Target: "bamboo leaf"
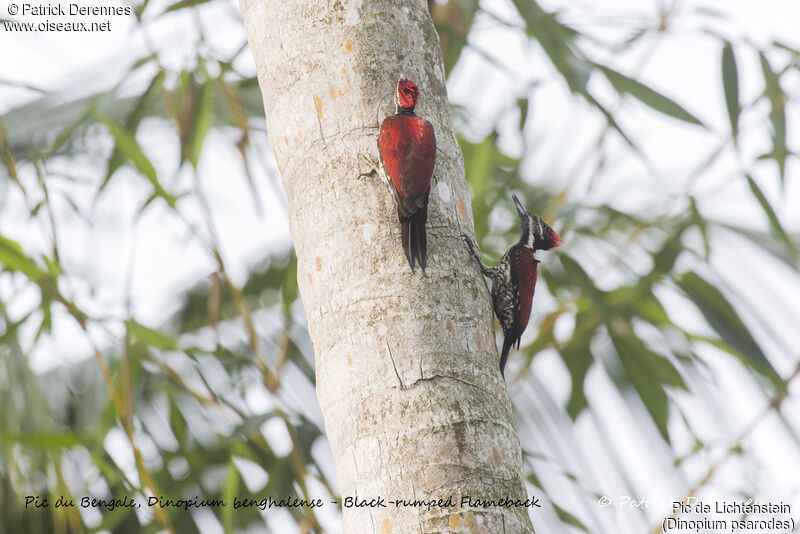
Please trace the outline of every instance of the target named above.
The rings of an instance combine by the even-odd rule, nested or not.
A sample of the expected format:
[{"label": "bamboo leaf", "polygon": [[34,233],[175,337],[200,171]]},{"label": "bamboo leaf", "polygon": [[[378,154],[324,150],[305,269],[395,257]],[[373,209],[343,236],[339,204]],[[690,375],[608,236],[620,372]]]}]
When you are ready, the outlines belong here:
[{"label": "bamboo leaf", "polygon": [[797,259],[797,250],[781,224],[777,216],[766,197],[761,190],[756,182],[750,175],[746,175],[747,180],[751,191],[756,198],[762,209],[767,216],[773,233],[785,246],[790,257]]},{"label": "bamboo leaf", "polygon": [[467,37],[473,24],[478,7],[478,2],[474,0],[450,1],[443,4],[439,3],[433,3],[431,13],[435,26],[439,35],[446,74],[451,73],[467,43]]},{"label": "bamboo leaf", "polygon": [[625,319],[619,318],[609,324],[609,333],[620,360],[631,383],[644,404],[665,441],[670,442],[667,427],[669,411],[668,400],[663,386],[671,386],[686,390],[686,385],[674,365],[665,357],[650,350],[640,339],[636,337]]},{"label": "bamboo leaf", "polygon": [[20,189],[24,192],[25,190],[20,181],[17,173],[16,162],[4,128],[3,122],[0,119],[0,158],[10,177]]},{"label": "bamboo leaf", "polygon": [[530,0],[513,0],[514,5],[525,23],[527,34],[537,40],[553,65],[563,77],[569,88],[575,94],[588,95],[587,85],[591,71],[590,67],[583,57],[575,41],[579,33],[563,24],[558,19],[556,13],[546,11],[541,8],[538,3]]},{"label": "bamboo leaf", "polygon": [[766,357],[733,307],[720,291],[694,272],[690,271],[681,276],[677,281],[678,285],[702,313],[712,328],[716,331],[720,338],[740,355],[739,359],[750,368],[767,378],[777,387],[782,387],[783,381]]},{"label": "bamboo leaf", "polygon": [[694,196],[690,195],[689,197],[691,222],[696,225],[702,237],[704,246],[704,256],[707,261],[710,254],[710,243],[708,233],[708,224],[701,214],[698,207]]},{"label": "bamboo leaf", "polygon": [[[148,114],[153,103],[153,100],[161,86],[164,76],[163,72],[159,71],[153,78],[144,93],[136,99],[136,103],[134,107],[128,115],[125,121],[125,129],[131,136],[135,136],[142,121]],[[112,176],[126,161],[126,156],[119,144],[115,144],[114,149],[109,159],[106,175],[94,197],[98,197],[108,185]]]},{"label": "bamboo leaf", "polygon": [[156,171],[150,160],[145,154],[134,136],[125,131],[121,125],[112,119],[104,115],[98,113],[98,120],[104,124],[114,139],[116,146],[120,148],[121,152],[131,161],[136,169],[149,180],[155,191],[155,195],[165,200],[170,207],[174,209],[176,206],[176,197],[167,192],[159,182]]},{"label": "bamboo leaf", "polygon": [[471,143],[462,139],[461,146],[467,164],[465,164],[467,182],[472,186],[473,192],[475,197],[483,197],[490,179],[494,161],[495,145],[496,138],[491,135],[479,143]]},{"label": "bamboo leaf", "polygon": [[196,105],[193,111],[192,115],[194,119],[189,139],[189,159],[195,169],[199,160],[205,138],[213,123],[214,117],[214,94],[215,84],[213,79],[209,77],[204,65],[202,69],[205,73],[206,79],[198,90],[199,94],[196,100]]},{"label": "bamboo leaf", "polygon": [[562,522],[585,532],[589,532],[586,526],[575,516],[561,507],[556,504],[552,502],[551,503],[558,517]]},{"label": "bamboo leaf", "polygon": [[786,141],[786,127],[785,104],[787,98],[780,84],[780,77],[773,69],[768,59],[763,52],[759,51],[759,58],[765,83],[764,96],[770,103],[770,113],[769,118],[772,125],[772,135],[773,147],[771,151],[762,155],[758,159],[774,159],[778,166],[782,184],[785,180],[785,173],[786,161],[790,153]]},{"label": "bamboo leaf", "polygon": [[212,0],[180,0],[173,3],[164,11],[165,14],[171,12],[194,7],[210,2]]},{"label": "bamboo leaf", "polygon": [[297,268],[297,260],[293,253],[289,263],[285,271],[285,276],[281,287],[281,291],[283,312],[286,317],[290,316],[291,305],[294,303],[298,295]]},{"label": "bamboo leaf", "polygon": [[21,272],[36,283],[44,274],[35,262],[29,257],[25,253],[20,244],[1,235],[0,236],[0,264],[7,270]]},{"label": "bamboo leaf", "polygon": [[733,138],[737,141],[738,135],[738,122],[741,109],[739,101],[738,72],[734,51],[730,42],[725,41],[722,52],[721,65],[724,94]]},{"label": "bamboo leaf", "polygon": [[222,522],[225,534],[232,534],[234,531],[233,498],[237,495],[239,488],[239,475],[235,464],[232,457],[228,463],[228,470],[223,491],[222,500],[227,504],[222,513]]},{"label": "bamboo leaf", "polygon": [[234,428],[233,433],[247,437],[253,432],[258,430],[265,422],[275,416],[275,412],[269,411],[260,414],[248,416],[238,425]]},{"label": "bamboo leaf", "polygon": [[610,111],[591,95],[587,93],[585,97],[589,103],[596,107],[604,116],[610,125],[623,139],[640,157],[645,158],[644,154],[641,150],[622,128],[616,120],[612,113]]},{"label": "bamboo leaf", "polygon": [[14,443],[27,446],[45,449],[54,449],[71,448],[76,446],[95,442],[93,438],[73,433],[28,433],[30,434],[12,435],[0,435],[0,443]]},{"label": "bamboo leaf", "polygon": [[594,360],[590,348],[590,341],[597,323],[584,311],[576,316],[575,335],[560,351],[561,357],[570,374],[571,380],[571,392],[566,408],[567,412],[574,421],[588,404],[584,389],[584,383],[586,375]]},{"label": "bamboo leaf", "polygon": [[143,325],[131,319],[126,321],[126,326],[135,341],[144,346],[149,347],[154,347],[163,350],[173,350],[177,349],[177,340],[174,338],[163,333]]},{"label": "bamboo leaf", "polygon": [[[797,270],[798,264],[796,257],[787,253],[787,250],[784,244],[776,239],[773,233],[769,232],[751,229],[719,222],[713,222],[718,226],[731,231],[747,239],[748,241],[773,255],[778,259],[784,262],[791,268]],[[800,237],[796,234],[791,234],[789,238],[795,250],[800,249]]]},{"label": "bamboo leaf", "polygon": [[529,109],[529,100],[526,96],[525,98],[520,98],[516,101],[520,111],[520,116],[518,124],[518,130],[523,133],[525,125],[527,121]]},{"label": "bamboo leaf", "polygon": [[673,100],[638,81],[606,66],[595,64],[596,67],[601,70],[612,86],[620,94],[628,94],[636,98],[649,107],[664,114],[683,121],[700,126],[706,127],[699,119]]}]

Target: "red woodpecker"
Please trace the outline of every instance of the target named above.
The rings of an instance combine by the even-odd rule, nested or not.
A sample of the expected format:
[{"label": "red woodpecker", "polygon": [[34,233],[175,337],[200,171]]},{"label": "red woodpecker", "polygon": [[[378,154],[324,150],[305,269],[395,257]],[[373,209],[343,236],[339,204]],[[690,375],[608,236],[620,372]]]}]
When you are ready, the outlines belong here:
[{"label": "red woodpecker", "polygon": [[419,95],[418,87],[411,81],[401,78],[398,82],[395,95],[396,113],[384,119],[380,127],[378,146],[383,168],[390,179],[390,185],[395,197],[400,224],[402,245],[407,259],[413,272],[416,261],[424,272],[426,266],[427,242],[425,226],[427,219],[427,207],[436,154],[436,142],[433,128],[430,122],[416,115],[414,111]]},{"label": "red woodpecker", "polygon": [[518,213],[520,229],[520,240],[503,255],[497,266],[489,268],[483,264],[474,243],[466,235],[462,235],[473,257],[480,267],[483,274],[491,279],[493,307],[504,333],[504,340],[500,360],[500,369],[502,375],[512,345],[519,348],[520,339],[529,321],[538,273],[538,261],[534,256],[535,250],[549,250],[561,245],[561,237],[539,217],[527,211],[516,196],[512,195]]}]

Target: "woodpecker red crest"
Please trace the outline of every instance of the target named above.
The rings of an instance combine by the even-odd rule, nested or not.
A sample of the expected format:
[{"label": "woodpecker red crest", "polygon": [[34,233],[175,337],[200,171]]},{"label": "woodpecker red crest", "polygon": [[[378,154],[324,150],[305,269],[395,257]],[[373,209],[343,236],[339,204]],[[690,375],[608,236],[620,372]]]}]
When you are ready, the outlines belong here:
[{"label": "woodpecker red crest", "polygon": [[396,113],[383,121],[380,127],[378,146],[383,167],[388,175],[397,205],[398,217],[401,224],[401,237],[404,253],[413,271],[416,261],[424,272],[426,266],[427,242],[425,226],[427,219],[427,207],[436,154],[436,142],[433,128],[430,122],[418,116],[414,112],[419,94],[418,88],[412,81],[401,78],[398,82],[395,94]]},{"label": "woodpecker red crest", "polygon": [[520,238],[503,256],[496,267],[486,267],[482,262],[474,244],[467,236],[463,236],[473,257],[478,263],[483,274],[492,280],[492,293],[493,307],[504,333],[504,340],[500,360],[500,369],[502,375],[511,347],[515,346],[519,348],[520,339],[529,321],[538,273],[538,261],[534,255],[535,251],[553,249],[561,244],[561,237],[539,217],[527,211],[516,196],[512,195],[519,216]]}]

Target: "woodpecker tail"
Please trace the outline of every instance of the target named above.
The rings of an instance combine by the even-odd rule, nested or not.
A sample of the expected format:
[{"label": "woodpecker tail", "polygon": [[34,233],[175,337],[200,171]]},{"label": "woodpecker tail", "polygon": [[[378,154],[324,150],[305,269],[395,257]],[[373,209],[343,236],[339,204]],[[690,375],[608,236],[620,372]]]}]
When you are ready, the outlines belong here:
[{"label": "woodpecker tail", "polygon": [[505,335],[500,359],[500,366],[501,374],[504,378],[504,368],[506,364],[510,350],[516,341],[509,335]]},{"label": "woodpecker tail", "polygon": [[425,271],[427,254],[427,239],[425,226],[427,221],[427,206],[424,206],[415,213],[408,216],[404,217],[402,213],[398,213],[401,225],[401,238],[404,252],[413,272],[415,268],[415,261],[421,268],[423,272]]}]

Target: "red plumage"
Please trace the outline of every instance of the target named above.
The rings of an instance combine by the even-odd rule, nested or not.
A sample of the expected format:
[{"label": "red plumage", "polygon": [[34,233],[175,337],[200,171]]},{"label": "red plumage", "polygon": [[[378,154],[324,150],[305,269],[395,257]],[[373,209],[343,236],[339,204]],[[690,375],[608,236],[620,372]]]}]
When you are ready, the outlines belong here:
[{"label": "red plumage", "polygon": [[408,80],[400,79],[395,97],[397,111],[395,115],[386,118],[381,125],[378,140],[379,151],[385,170],[391,181],[397,203],[398,215],[401,225],[401,238],[406,257],[413,271],[415,261],[425,270],[427,246],[425,227],[427,219],[427,206],[431,181],[435,165],[436,149],[435,135],[431,123],[414,113],[418,92],[416,86]]},{"label": "red plumage", "polygon": [[529,248],[525,247],[518,247],[513,252],[511,256],[511,275],[513,279],[517,280],[519,296],[518,313],[518,323],[519,327],[518,332],[517,345],[522,334],[526,328],[530,317],[535,290],[535,286],[538,276],[538,265],[539,261],[535,259],[533,251]]},{"label": "red plumage", "polygon": [[436,149],[435,137],[432,125],[426,120],[415,115],[396,114],[385,119],[381,125],[378,142],[380,154],[387,172],[400,196],[415,198],[423,196],[429,187],[435,163]]}]

